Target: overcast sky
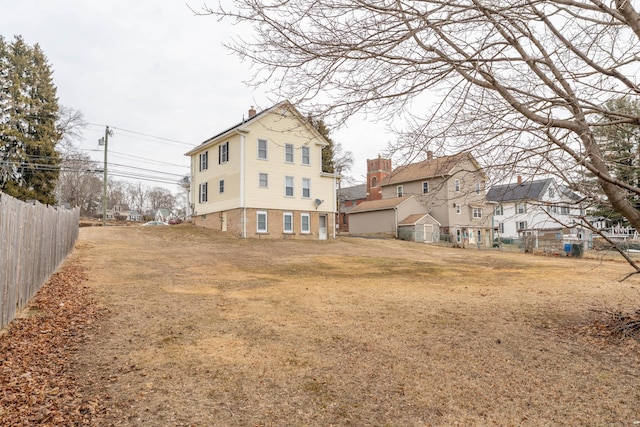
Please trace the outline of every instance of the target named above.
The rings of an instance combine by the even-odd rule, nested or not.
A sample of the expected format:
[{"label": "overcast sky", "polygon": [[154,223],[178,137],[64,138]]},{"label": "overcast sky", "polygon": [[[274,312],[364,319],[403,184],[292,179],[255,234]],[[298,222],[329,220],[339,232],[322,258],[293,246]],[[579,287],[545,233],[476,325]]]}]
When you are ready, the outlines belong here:
[{"label": "overcast sky", "polygon": [[[250,65],[242,62],[223,48],[221,44],[239,32],[239,28],[219,22],[212,16],[195,16],[184,0],[114,0],[104,1],[72,0],[0,0],[0,34],[8,41],[21,34],[29,45],[38,43],[47,56],[53,71],[60,104],[81,111],[89,125],[77,146],[97,160],[103,161],[103,150],[97,143],[108,124],[115,132],[109,139],[109,162],[113,171],[153,177],[172,182],[189,173],[189,161],[184,153],[213,135],[238,123],[253,104],[259,109],[269,108],[273,103],[266,87],[257,91],[243,83],[251,77]],[[382,152],[391,136],[383,132],[383,127],[351,120],[347,128],[336,130],[331,137],[354,155],[355,162],[352,175],[363,182],[366,172],[366,159],[375,157]],[[176,192],[177,186],[145,180],[146,185],[163,185]],[[203,3],[188,2],[196,10],[201,9]]]}]

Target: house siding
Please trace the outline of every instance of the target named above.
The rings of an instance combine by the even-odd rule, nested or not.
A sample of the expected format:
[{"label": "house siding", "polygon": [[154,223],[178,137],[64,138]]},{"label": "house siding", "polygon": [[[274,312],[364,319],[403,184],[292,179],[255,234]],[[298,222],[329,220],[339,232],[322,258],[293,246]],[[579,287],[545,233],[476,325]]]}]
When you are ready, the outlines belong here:
[{"label": "house siding", "polygon": [[[206,142],[190,152],[193,181],[190,197],[194,206],[193,220],[195,224],[212,228],[223,229],[220,224],[226,224],[226,230],[250,237],[265,237],[255,233],[255,211],[268,210],[269,235],[281,238],[284,234],[301,238],[318,237],[318,214],[328,214],[327,237],[335,237],[334,220],[336,205],[335,176],[322,173],[322,148],[325,143],[299,116],[287,108],[288,103],[283,103],[285,110],[274,108],[212,140]],[[282,232],[282,212],[294,212],[294,228],[299,225],[299,212],[309,212],[313,228],[310,234]],[[218,146],[229,141],[229,162],[218,165]],[[258,159],[258,140],[267,140],[267,160]],[[285,177],[293,177],[294,193],[292,197],[285,196]],[[208,150],[208,170],[199,171],[199,155]],[[199,202],[200,183],[208,184],[208,201],[203,203]],[[285,158],[285,147],[288,143],[293,147],[293,162],[287,162]],[[268,184],[266,188],[260,187],[259,177],[261,172],[268,175]],[[304,146],[309,148],[309,165],[303,164],[302,154]],[[310,190],[308,197],[303,197],[303,179],[309,180]],[[226,220],[211,221],[210,216],[225,213]],[[219,193],[219,180],[225,181],[224,193]],[[247,212],[246,229],[244,223],[245,207]],[[275,221],[271,212],[280,219]]]}]

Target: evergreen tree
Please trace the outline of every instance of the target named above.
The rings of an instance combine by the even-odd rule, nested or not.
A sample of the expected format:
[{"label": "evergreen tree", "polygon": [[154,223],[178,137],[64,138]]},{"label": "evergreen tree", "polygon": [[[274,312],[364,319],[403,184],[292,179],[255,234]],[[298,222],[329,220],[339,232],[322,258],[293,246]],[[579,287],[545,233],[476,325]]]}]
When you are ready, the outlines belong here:
[{"label": "evergreen tree", "polygon": [[[596,134],[599,140],[606,161],[612,165],[611,169],[615,178],[637,188],[640,184],[640,125],[621,123],[620,116],[638,117],[640,113],[640,104],[627,98],[620,98],[606,102],[606,110],[611,114],[603,114],[596,128]],[[597,206],[593,213],[597,215],[605,216],[612,221],[626,223],[625,219],[609,205],[603,204]],[[637,195],[629,192],[626,197],[636,208],[640,210],[640,200]]]},{"label": "evergreen tree", "polygon": [[335,169],[334,158],[334,144],[333,140],[329,136],[330,131],[322,119],[315,119],[309,115],[308,120],[312,125],[326,140],[330,144],[322,148],[322,171],[328,173],[334,173]]},{"label": "evergreen tree", "polygon": [[60,158],[55,148],[62,136],[56,125],[59,113],[58,101],[50,67],[46,57],[38,45],[31,47],[25,43],[21,37],[17,36],[10,45],[0,38],[0,190],[22,200],[35,199],[43,203],[51,204],[55,202],[54,192],[59,173]]}]

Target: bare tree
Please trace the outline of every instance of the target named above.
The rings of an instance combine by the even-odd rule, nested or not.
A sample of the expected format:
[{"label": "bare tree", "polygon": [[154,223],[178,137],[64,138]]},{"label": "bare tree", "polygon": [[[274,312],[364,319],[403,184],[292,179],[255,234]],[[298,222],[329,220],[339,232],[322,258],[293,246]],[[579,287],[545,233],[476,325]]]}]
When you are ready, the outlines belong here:
[{"label": "bare tree", "polygon": [[102,173],[101,167],[87,155],[82,153],[66,153],[62,160],[56,192],[59,203],[66,202],[79,207],[82,215],[93,215],[101,204],[102,190],[102,181],[99,173]]},{"label": "bare tree", "polygon": [[640,118],[635,114],[606,111],[605,102],[624,97],[634,101],[640,93],[637,80],[640,21],[637,2],[622,0],[466,0],[453,2],[438,0],[384,0],[375,2],[360,0],[234,0],[232,8],[205,8],[204,12],[252,26],[252,37],[229,42],[229,48],[258,66],[254,84],[275,81],[278,94],[298,103],[313,105],[326,118],[330,112],[339,123],[357,112],[376,112],[380,118],[404,117],[412,125],[392,148],[409,159],[421,157],[427,151],[471,150],[484,165],[503,168],[493,172],[494,177],[517,168],[520,174],[553,174],[587,196],[598,193],[580,185],[586,172],[592,174],[610,206],[640,230],[640,213],[624,195],[640,193],[640,188],[618,179],[596,136],[599,118],[605,113],[617,123],[640,125]]},{"label": "bare tree", "polygon": [[163,208],[172,211],[176,202],[175,197],[168,189],[161,187],[154,187],[148,191],[147,197],[147,201],[150,213],[155,213],[159,209]]}]

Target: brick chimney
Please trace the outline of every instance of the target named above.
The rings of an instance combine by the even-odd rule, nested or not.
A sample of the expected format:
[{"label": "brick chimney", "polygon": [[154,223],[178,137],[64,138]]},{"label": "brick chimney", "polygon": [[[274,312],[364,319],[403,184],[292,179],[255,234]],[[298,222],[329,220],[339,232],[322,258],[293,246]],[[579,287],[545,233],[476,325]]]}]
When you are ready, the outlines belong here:
[{"label": "brick chimney", "polygon": [[426,154],[427,154],[427,160],[429,161],[433,160],[433,151],[429,150]]},{"label": "brick chimney", "polygon": [[249,110],[248,111],[248,118],[251,118],[255,116],[257,112],[256,111],[254,107],[255,106],[251,106]]}]

